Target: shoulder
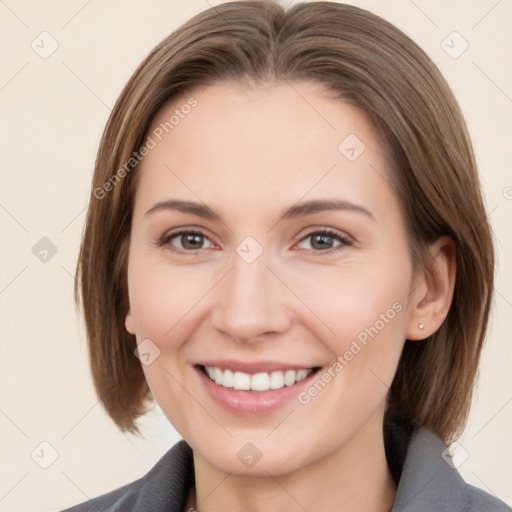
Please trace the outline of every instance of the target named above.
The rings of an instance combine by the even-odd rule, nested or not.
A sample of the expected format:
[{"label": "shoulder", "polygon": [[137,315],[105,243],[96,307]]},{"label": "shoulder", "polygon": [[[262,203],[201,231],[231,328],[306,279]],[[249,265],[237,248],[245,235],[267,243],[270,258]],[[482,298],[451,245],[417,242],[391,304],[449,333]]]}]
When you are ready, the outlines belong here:
[{"label": "shoulder", "polygon": [[512,508],[502,501],[489,493],[466,483],[465,484],[465,497],[466,507],[464,510],[468,512],[479,512],[483,511],[490,512],[512,512]]},{"label": "shoulder", "polygon": [[392,512],[404,511],[429,512],[433,510],[445,512],[512,512],[511,508],[498,498],[485,491],[465,482],[459,473],[447,446],[437,435],[425,428],[418,428],[410,437],[397,489],[397,493]]},{"label": "shoulder", "polygon": [[67,509],[61,512],[106,512],[133,512],[147,510],[154,512],[181,512],[184,508],[189,489],[193,482],[193,466],[192,451],[190,446],[182,439],[170,449],[156,464],[148,473],[139,479],[100,496],[91,499]]},{"label": "shoulder", "polygon": [[61,512],[96,512],[99,510],[106,512],[113,512],[135,510],[137,496],[139,496],[143,478],[107,493],[66,509]]}]

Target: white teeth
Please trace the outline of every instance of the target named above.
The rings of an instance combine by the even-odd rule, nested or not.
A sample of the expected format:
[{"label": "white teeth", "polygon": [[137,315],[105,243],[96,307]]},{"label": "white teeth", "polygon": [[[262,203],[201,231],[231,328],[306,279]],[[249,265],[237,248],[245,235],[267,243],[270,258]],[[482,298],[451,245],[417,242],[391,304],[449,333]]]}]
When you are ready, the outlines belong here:
[{"label": "white teeth", "polygon": [[223,380],[223,371],[218,368],[214,368],[214,381],[218,384],[222,384]]},{"label": "white teeth", "polygon": [[268,373],[258,373],[251,376],[251,389],[257,391],[265,391],[269,389],[269,384],[270,378]]},{"label": "white teeth", "polygon": [[284,379],[283,372],[279,371],[275,371],[271,373],[270,378],[270,389],[279,389],[283,387],[284,387]]},{"label": "white teeth", "polygon": [[296,372],[293,370],[287,370],[285,374],[284,375],[284,382],[286,386],[290,386],[294,384],[295,382]]},{"label": "white teeth", "polygon": [[[241,390],[249,390],[251,387],[251,376],[248,374],[240,372],[235,372],[234,375],[234,389]],[[217,384],[223,385],[223,381]]]},{"label": "white teeth", "polygon": [[233,372],[229,370],[225,370],[223,374],[223,378],[222,385],[229,388],[234,387],[234,376]]},{"label": "white teeth", "polygon": [[270,373],[262,372],[251,375],[243,372],[233,372],[230,370],[222,370],[217,367],[211,367],[205,366],[206,374],[217,384],[227,388],[233,388],[237,390],[242,390],[265,391],[279,389],[285,386],[290,386],[306,378],[312,371],[311,369],[290,370],[282,371],[274,371]]},{"label": "white teeth", "polygon": [[296,378],[297,382],[302,380],[306,378],[308,375],[308,370],[304,369],[297,371],[297,375]]}]

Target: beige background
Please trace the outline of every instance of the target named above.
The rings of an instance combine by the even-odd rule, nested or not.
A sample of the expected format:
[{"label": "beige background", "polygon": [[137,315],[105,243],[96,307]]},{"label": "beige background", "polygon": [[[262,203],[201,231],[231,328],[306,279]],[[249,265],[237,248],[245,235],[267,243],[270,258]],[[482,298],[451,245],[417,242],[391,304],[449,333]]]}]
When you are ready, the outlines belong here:
[{"label": "beige background", "polygon": [[[0,511],[55,511],[108,491],[144,475],[179,437],[157,407],[141,423],[146,440],[121,434],[104,413],[93,392],[84,338],[75,314],[72,295],[73,278],[96,149],[109,112],[126,80],[151,48],[192,15],[208,7],[208,1],[74,0],[70,1],[0,0],[0,126],[2,187],[0,193],[2,260],[0,268],[1,351],[0,373]],[[449,1],[437,0],[352,1],[381,15],[403,29],[426,50],[449,80],[467,117],[478,158],[489,216],[495,230],[499,255],[497,286],[491,329],[484,353],[478,390],[467,430],[459,441],[470,457],[458,468],[466,480],[512,503],[510,480],[512,473],[512,395],[510,321],[512,314],[512,161],[511,153],[512,101],[511,29],[512,4],[510,0]],[[32,253],[32,248],[42,237],[48,237],[59,251],[44,264]],[[52,454],[59,456],[46,470],[38,465],[52,462]],[[44,55],[57,41],[58,47],[51,56]],[[470,46],[455,59],[466,43]]]}]

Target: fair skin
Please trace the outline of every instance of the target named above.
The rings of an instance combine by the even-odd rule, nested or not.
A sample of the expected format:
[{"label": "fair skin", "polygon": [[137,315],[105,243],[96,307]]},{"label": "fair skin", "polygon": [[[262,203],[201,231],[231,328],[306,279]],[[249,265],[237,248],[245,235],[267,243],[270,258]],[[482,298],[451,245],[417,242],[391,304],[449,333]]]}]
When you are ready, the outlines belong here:
[{"label": "fair skin", "polygon": [[[364,114],[340,100],[330,98],[319,84],[305,82],[251,87],[238,83],[220,82],[192,92],[159,112],[148,134],[192,96],[199,102],[142,161],[134,204],[128,270],[130,308],[125,327],[141,342],[149,338],[161,354],[143,369],[154,397],[173,426],[193,448],[196,481],[185,510],[192,506],[199,511],[348,511],[386,512],[391,509],[397,489],[386,462],[382,431],[386,399],[406,337],[419,343],[439,328],[451,304],[455,275],[453,242],[444,236],[430,247],[437,272],[428,278],[423,270],[413,275],[404,220],[395,192],[389,186],[392,167],[382,140]],[[242,408],[249,394],[271,395],[279,390],[243,391],[214,384],[197,365],[205,361],[231,365],[271,363],[305,369],[321,367],[319,371],[291,387],[292,397],[267,410],[265,404],[255,413]],[[325,386],[306,403],[297,400],[371,325],[378,330]],[[283,218],[283,211],[307,200],[342,200],[351,208],[324,210]],[[192,201],[219,214],[220,220],[162,206],[149,212],[158,203],[172,200]],[[351,133],[365,144],[365,151],[352,162],[337,147]],[[227,407],[208,392],[211,387],[221,388],[230,401],[239,400],[241,409]],[[254,464],[244,462],[243,454],[262,455]],[[175,235],[180,231],[200,232],[195,236]],[[330,237],[317,232],[327,228],[336,233]],[[249,262],[243,255],[259,256]]]}]

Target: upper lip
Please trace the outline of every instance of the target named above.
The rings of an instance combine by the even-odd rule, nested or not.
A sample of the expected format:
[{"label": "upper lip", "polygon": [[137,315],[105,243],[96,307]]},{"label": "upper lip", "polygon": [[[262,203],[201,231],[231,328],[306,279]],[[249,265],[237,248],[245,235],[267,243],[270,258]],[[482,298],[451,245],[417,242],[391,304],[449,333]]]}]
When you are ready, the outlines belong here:
[{"label": "upper lip", "polygon": [[234,372],[238,371],[249,374],[254,374],[264,372],[309,369],[317,368],[319,365],[302,364],[292,363],[287,363],[275,361],[266,361],[250,362],[224,359],[222,360],[210,360],[197,363],[198,366],[203,366],[216,367],[222,370],[230,370]]}]

